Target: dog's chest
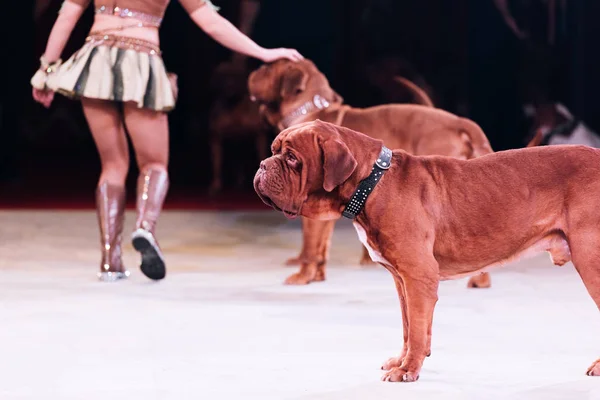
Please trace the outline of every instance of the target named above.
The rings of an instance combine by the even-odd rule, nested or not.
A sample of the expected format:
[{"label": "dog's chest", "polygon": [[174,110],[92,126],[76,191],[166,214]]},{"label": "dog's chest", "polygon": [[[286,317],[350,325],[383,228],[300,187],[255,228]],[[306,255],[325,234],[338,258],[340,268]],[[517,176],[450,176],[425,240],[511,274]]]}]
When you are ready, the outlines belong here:
[{"label": "dog's chest", "polygon": [[389,266],[392,265],[383,257],[381,253],[372,247],[368,244],[367,235],[365,229],[361,225],[356,222],[353,222],[353,226],[354,226],[356,230],[360,241],[367,250],[372,261]]}]

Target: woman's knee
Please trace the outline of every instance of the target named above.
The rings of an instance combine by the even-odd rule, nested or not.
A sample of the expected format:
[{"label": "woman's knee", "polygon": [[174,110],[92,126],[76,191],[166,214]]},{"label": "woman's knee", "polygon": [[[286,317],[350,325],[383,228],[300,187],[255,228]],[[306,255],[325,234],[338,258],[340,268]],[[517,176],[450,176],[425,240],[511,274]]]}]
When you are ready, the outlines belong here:
[{"label": "woman's knee", "polygon": [[135,146],[136,158],[138,168],[142,171],[149,168],[160,169],[167,169],[168,163],[168,149],[163,146],[159,146],[155,143],[152,142],[152,139],[148,139],[148,141],[141,146]]},{"label": "woman's knee", "polygon": [[107,170],[120,171],[126,174],[129,168],[129,162],[130,164],[129,155],[127,149],[122,149],[115,146],[103,146],[102,148],[97,146],[99,153],[102,169],[103,170]]},{"label": "woman's knee", "polygon": [[167,170],[168,164],[168,150],[159,148],[155,149],[148,149],[145,145],[143,149],[135,148],[136,156],[136,160],[138,167],[140,171],[144,171],[148,169],[158,169]]},{"label": "woman's knee", "polygon": [[99,181],[100,183],[107,182],[116,185],[124,185],[129,171],[128,161],[119,160],[115,162],[111,161],[102,163],[102,167],[101,176]]},{"label": "woman's knee", "polygon": [[130,135],[132,139],[137,164],[140,170],[153,166],[166,169],[169,157],[168,132],[164,132],[158,128],[155,132],[149,129],[145,132],[137,132],[136,134],[132,134],[130,129]]},{"label": "woman's knee", "polygon": [[146,173],[151,170],[168,172],[168,168],[167,164],[163,163],[155,162],[147,162],[149,163],[144,163],[138,164],[138,166],[140,173]]}]

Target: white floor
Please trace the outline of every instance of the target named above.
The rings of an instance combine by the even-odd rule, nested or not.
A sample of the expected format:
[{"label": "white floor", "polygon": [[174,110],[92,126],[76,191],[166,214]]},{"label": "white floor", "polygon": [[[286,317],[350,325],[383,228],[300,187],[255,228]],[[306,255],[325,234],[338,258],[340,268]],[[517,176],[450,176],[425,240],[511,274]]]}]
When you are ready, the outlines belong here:
[{"label": "white floor", "polygon": [[380,383],[380,363],[401,350],[401,317],[392,279],[382,267],[360,268],[357,263],[361,251],[352,226],[345,220],[337,224],[327,282],[288,288],[280,283],[293,270],[280,264],[299,249],[299,222],[291,223],[275,212],[251,213],[165,213],[159,225],[159,237],[169,262],[168,279],[157,284],[146,280],[136,268],[136,254],[126,245],[126,260],[133,274],[130,280],[110,285],[94,280],[99,261],[94,213],[0,212],[0,399],[324,399],[398,399],[405,400],[454,399],[585,400],[600,399],[600,378],[585,377],[585,369],[600,356],[600,314],[570,263],[563,268],[553,267],[545,254],[494,272],[491,290],[466,290],[464,280],[443,282],[434,322],[433,353],[426,361],[418,383]]}]

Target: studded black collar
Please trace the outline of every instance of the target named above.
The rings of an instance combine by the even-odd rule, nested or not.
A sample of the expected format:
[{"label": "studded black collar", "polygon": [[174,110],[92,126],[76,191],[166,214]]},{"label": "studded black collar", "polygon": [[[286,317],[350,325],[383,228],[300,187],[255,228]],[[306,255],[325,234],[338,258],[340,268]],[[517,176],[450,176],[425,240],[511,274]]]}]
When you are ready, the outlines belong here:
[{"label": "studded black collar", "polygon": [[383,146],[377,160],[373,166],[371,173],[367,178],[361,181],[357,189],[346,206],[342,214],[345,218],[354,219],[361,212],[369,195],[380,180],[384,172],[389,169],[391,165],[392,151],[384,146]]}]

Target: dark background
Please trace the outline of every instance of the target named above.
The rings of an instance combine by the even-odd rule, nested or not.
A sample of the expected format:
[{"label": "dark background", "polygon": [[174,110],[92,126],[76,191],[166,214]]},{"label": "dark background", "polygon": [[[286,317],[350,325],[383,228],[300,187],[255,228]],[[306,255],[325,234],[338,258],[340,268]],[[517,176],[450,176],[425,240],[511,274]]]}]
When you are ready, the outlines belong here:
[{"label": "dark background", "polygon": [[[511,11],[521,28],[528,32],[528,39],[520,40],[507,26],[492,0],[427,0],[413,1],[391,0],[263,0],[251,37],[264,47],[294,47],[317,64],[349,105],[369,106],[389,101],[389,95],[374,83],[385,64],[399,65],[403,74],[430,89],[437,106],[474,120],[482,126],[496,151],[524,146],[528,128],[522,105],[538,98],[561,102],[596,131],[600,131],[598,57],[600,0],[509,0]],[[50,111],[32,101],[29,80],[37,68],[61,0],[49,0],[49,7],[34,19],[34,1],[12,0],[2,13],[3,46],[0,109],[0,206],[93,206],[93,193],[101,166],[79,104],[57,95]],[[255,200],[250,184],[241,192],[229,192],[214,200],[205,195],[210,179],[210,156],[206,131],[207,116],[214,94],[209,88],[211,73],[218,63],[230,57],[231,53],[213,41],[192,23],[177,1],[171,1],[160,33],[167,69],[179,75],[180,96],[176,110],[170,114],[172,191],[166,203],[201,207],[208,204],[221,205],[234,198],[236,207]],[[63,55],[64,60],[82,44],[93,20],[91,7],[77,26]],[[237,24],[240,19],[240,0],[214,0],[222,15]],[[553,44],[547,41],[548,10],[550,4],[557,4],[556,27]],[[137,172],[132,164],[130,184],[134,183]]]}]

